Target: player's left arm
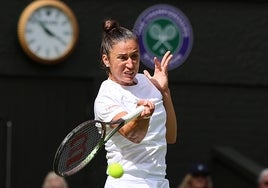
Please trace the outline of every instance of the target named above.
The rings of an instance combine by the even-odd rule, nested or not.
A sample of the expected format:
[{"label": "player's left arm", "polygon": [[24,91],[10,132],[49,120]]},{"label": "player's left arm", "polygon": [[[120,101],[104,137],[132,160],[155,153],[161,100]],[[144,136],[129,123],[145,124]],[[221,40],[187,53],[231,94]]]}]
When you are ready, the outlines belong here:
[{"label": "player's left arm", "polygon": [[150,74],[147,70],[144,70],[144,73],[147,77],[158,89],[158,90],[162,93],[164,106],[166,110],[167,116],[166,123],[166,127],[167,131],[166,136],[167,143],[172,144],[176,143],[177,135],[177,120],[175,111],[171,96],[170,90],[168,84],[168,65],[172,59],[172,55],[170,51],[167,51],[160,62],[155,56],[154,61],[155,65],[154,74],[152,77]]},{"label": "player's left arm", "polygon": [[166,139],[168,144],[175,144],[177,139],[177,121],[176,114],[174,108],[174,106],[172,100],[171,94],[169,89],[168,89],[164,92],[162,92],[163,100],[166,111],[167,116],[166,123]]}]

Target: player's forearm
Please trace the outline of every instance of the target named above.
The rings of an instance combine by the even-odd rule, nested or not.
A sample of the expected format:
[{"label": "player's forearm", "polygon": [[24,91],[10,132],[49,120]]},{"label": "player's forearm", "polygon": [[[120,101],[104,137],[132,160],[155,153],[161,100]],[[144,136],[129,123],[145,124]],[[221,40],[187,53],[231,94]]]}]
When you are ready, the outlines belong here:
[{"label": "player's forearm", "polygon": [[[154,104],[151,102],[147,100],[140,100],[139,102],[138,100],[138,105],[144,107],[143,110],[139,116],[126,124],[121,128],[119,129],[119,133],[126,138],[131,141],[135,143],[139,143],[143,140],[147,133],[151,116],[154,111]],[[121,118],[127,114],[127,112],[125,111],[120,113],[119,113],[112,119],[115,120],[119,119]]]},{"label": "player's forearm", "polygon": [[177,121],[176,114],[174,108],[173,102],[172,101],[171,94],[169,89],[166,90],[166,91],[162,93],[163,97],[163,100],[167,115],[166,128],[166,139],[168,144],[172,144],[176,143],[177,137]]},{"label": "player's forearm", "polygon": [[146,135],[147,131],[148,131],[149,123],[149,119],[147,119],[137,118],[137,119],[132,121],[128,123],[123,127],[119,130],[120,134],[129,140],[135,143],[140,143]]}]

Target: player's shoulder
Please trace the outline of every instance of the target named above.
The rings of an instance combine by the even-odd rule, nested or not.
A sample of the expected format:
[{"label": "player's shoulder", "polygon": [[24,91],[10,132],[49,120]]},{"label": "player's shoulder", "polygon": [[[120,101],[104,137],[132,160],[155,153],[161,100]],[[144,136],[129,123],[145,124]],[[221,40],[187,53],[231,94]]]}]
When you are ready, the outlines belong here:
[{"label": "player's shoulder", "polygon": [[151,85],[152,84],[150,80],[143,74],[142,73],[138,73],[136,76],[137,81],[138,79],[138,84],[141,85]]},{"label": "player's shoulder", "polygon": [[101,83],[98,94],[101,95],[99,94],[104,95],[109,95],[118,94],[116,93],[120,92],[121,89],[120,85],[113,81],[109,79],[105,80]]},{"label": "player's shoulder", "polygon": [[137,73],[136,76],[137,79],[140,79],[138,78],[143,79],[147,79],[147,78],[144,74],[140,73]]},{"label": "player's shoulder", "polygon": [[137,73],[136,78],[138,81],[142,81],[142,82],[146,81],[150,81],[149,80],[145,75],[141,73]]}]

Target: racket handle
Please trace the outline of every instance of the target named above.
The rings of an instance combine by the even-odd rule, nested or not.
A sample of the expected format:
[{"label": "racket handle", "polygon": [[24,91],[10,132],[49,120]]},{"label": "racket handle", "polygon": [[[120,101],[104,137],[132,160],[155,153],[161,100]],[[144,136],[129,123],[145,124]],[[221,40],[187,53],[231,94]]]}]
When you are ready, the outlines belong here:
[{"label": "racket handle", "polygon": [[123,120],[124,118],[125,122],[126,123],[127,123],[133,119],[137,117],[141,114],[145,107],[141,105],[142,106],[138,106],[135,111],[129,113],[122,117]]}]

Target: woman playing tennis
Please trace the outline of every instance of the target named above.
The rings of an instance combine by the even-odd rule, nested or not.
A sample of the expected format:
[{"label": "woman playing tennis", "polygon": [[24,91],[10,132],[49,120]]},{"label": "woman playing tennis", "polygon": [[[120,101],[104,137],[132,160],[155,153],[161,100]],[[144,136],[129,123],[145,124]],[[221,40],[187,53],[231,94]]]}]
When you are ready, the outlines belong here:
[{"label": "woman playing tennis", "polygon": [[172,56],[171,52],[166,52],[161,61],[154,57],[155,69],[152,77],[146,69],[143,74],[138,72],[140,64],[140,54],[138,40],[133,32],[119,25],[117,21],[110,19],[106,19],[103,24],[103,33],[101,45],[101,57],[103,65],[108,75],[108,79],[102,82],[94,104],[95,119],[107,122],[118,119],[123,116],[135,110],[138,106],[143,105],[145,108],[139,117],[123,126],[105,145],[107,162],[109,164],[116,162],[122,164],[124,171],[124,175],[120,178],[115,178],[108,176],[104,188],[169,188],[169,182],[166,178],[166,160],[167,144],[175,144],[177,137],[177,123],[176,116],[168,84],[168,73],[167,69]]}]

